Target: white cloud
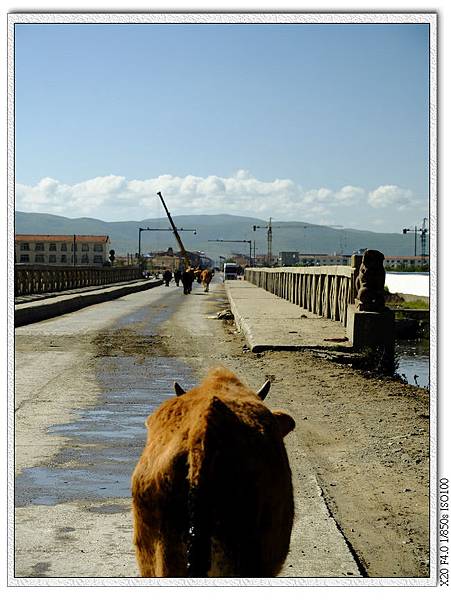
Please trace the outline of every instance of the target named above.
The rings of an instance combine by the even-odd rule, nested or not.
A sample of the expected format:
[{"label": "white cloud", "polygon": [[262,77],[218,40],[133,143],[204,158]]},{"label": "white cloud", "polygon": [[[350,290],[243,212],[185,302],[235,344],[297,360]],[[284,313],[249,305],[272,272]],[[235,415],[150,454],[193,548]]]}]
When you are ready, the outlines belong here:
[{"label": "white cloud", "polygon": [[401,188],[395,185],[384,185],[377,188],[377,189],[369,193],[368,198],[368,204],[374,208],[381,208],[394,207],[398,210],[404,210],[411,207],[417,202],[413,199],[413,194],[410,190]]},{"label": "white cloud", "polygon": [[368,194],[362,187],[347,185],[336,191],[325,186],[306,190],[290,179],[259,180],[242,168],[228,178],[212,175],[205,177],[190,175],[183,177],[166,174],[154,178],[142,180],[128,180],[124,177],[114,175],[102,176],[69,185],[47,177],[32,187],[16,183],[16,209],[28,212],[44,212],[71,217],[94,217],[108,221],[135,220],[165,216],[156,192],[161,191],[172,214],[211,214],[226,213],[259,217],[263,219],[309,221],[314,223],[331,224],[338,220],[344,226],[358,220],[362,227],[374,222],[369,214],[373,209],[388,208],[385,223],[393,227],[393,216],[403,209],[413,209],[420,204],[414,200],[412,192],[394,185],[383,185]]},{"label": "white cloud", "polygon": [[333,191],[326,188],[321,188],[319,189],[315,189],[309,190],[303,194],[302,199],[303,206],[316,205],[319,203],[323,203],[323,202],[333,198]]},{"label": "white cloud", "polygon": [[360,202],[365,196],[365,191],[363,188],[349,185],[346,185],[338,191],[335,195],[336,200],[343,205],[350,206],[354,205]]}]

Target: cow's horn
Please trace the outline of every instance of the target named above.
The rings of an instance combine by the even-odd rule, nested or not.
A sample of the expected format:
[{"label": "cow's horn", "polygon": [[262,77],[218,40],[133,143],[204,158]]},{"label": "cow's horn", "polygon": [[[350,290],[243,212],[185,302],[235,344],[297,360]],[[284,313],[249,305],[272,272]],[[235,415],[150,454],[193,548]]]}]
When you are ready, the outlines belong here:
[{"label": "cow's horn", "polygon": [[174,388],[177,396],[181,396],[185,394],[186,393],[180,385],[176,382],[174,382]]},{"label": "cow's horn", "polygon": [[260,389],[257,393],[261,400],[264,400],[268,393],[270,388],[271,383],[270,380],[267,380]]}]

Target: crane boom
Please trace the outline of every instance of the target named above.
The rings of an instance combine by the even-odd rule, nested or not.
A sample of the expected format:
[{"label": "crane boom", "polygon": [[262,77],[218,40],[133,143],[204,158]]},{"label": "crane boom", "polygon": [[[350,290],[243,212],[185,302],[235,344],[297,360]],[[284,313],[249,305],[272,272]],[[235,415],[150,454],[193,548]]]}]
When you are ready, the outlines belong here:
[{"label": "crane boom", "polygon": [[168,210],[162,195],[161,192],[157,192],[158,196],[159,196],[167,215],[169,221],[178,244],[180,248],[181,254],[182,254],[186,270],[190,265],[189,259],[187,253],[180,236],[173,220]]}]

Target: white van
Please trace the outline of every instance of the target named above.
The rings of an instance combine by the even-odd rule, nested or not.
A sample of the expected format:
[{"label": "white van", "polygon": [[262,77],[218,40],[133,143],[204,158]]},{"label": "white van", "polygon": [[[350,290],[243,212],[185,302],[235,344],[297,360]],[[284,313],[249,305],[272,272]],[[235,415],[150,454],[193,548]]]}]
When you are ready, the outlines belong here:
[{"label": "white van", "polygon": [[224,263],[224,272],[223,277],[224,281],[229,280],[237,280],[238,276],[239,265],[235,263]]}]

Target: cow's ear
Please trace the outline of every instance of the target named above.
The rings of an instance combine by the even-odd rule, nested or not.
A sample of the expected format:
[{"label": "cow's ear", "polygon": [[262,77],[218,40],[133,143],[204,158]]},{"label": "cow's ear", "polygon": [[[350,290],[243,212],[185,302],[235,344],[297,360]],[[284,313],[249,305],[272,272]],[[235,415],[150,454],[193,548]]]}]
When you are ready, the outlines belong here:
[{"label": "cow's ear", "polygon": [[146,428],[149,428],[149,423],[152,415],[150,415],[146,418],[145,423]]},{"label": "cow's ear", "polygon": [[260,389],[257,393],[257,394],[260,398],[263,401],[266,397],[269,391],[271,383],[270,380],[267,380]]},{"label": "cow's ear", "polygon": [[271,414],[273,414],[277,421],[283,438],[295,428],[295,422],[293,418],[288,414],[282,411],[275,411]]},{"label": "cow's ear", "polygon": [[176,382],[174,382],[174,388],[177,396],[181,396],[185,394],[186,393],[180,385]]}]

